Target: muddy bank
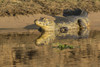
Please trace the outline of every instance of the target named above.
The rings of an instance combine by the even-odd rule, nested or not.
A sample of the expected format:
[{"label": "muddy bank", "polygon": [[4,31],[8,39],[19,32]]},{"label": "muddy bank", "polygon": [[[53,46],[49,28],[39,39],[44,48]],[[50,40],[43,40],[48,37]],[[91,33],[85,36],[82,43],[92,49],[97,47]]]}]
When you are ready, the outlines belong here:
[{"label": "muddy bank", "polygon": [[1,0],[0,3],[0,16],[13,16],[20,15],[35,14],[42,14],[55,15],[59,15],[59,14],[61,15],[64,9],[72,9],[77,8],[84,9],[89,12],[90,12],[94,11],[92,12],[99,11],[100,9],[99,5],[100,7],[100,1],[98,0],[92,1],[94,0],[72,0],[74,1],[68,0]]},{"label": "muddy bank", "polygon": [[91,13],[89,14],[90,24],[91,30],[100,30],[100,12],[96,12],[98,13]]},{"label": "muddy bank", "polygon": [[[42,17],[44,17],[48,18],[52,20],[56,20],[59,21],[59,18],[52,16],[50,16],[42,14],[36,14],[34,15],[27,15],[23,16],[21,15],[15,16],[11,16],[7,17],[9,16],[4,17],[0,17],[0,32],[3,32],[1,33],[6,32],[18,32],[25,31],[23,32],[35,29],[39,28],[34,24],[34,20],[38,19]],[[100,17],[100,12],[96,12],[98,13],[91,13],[89,14],[90,24],[90,29],[95,30],[100,30],[100,29],[99,26],[100,28],[100,24],[99,21],[100,23],[99,15]]]}]

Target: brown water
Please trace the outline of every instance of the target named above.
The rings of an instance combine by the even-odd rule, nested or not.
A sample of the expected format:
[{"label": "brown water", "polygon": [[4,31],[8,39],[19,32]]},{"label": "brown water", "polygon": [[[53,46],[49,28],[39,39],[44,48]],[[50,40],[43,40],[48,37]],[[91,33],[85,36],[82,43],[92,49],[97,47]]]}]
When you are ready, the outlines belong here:
[{"label": "brown water", "polygon": [[[0,67],[100,67],[100,31],[91,31],[90,34],[91,35],[87,38],[80,38],[76,39],[70,38],[62,38],[62,39],[58,37],[54,38],[53,36],[52,40],[54,41],[49,42],[49,45],[46,41],[46,44],[36,45],[36,42],[39,37],[41,34],[33,33],[29,34],[31,33],[16,34],[18,33],[8,34],[0,34]],[[74,46],[77,48],[70,49],[68,48],[61,50],[55,46],[59,45],[57,44],[65,44]],[[54,48],[55,47],[57,48]]]}]

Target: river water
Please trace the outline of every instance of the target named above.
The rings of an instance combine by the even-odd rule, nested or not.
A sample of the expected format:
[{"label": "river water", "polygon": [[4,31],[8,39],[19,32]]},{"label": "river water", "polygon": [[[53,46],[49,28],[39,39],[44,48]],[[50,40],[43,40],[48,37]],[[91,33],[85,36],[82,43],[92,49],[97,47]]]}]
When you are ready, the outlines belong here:
[{"label": "river water", "polygon": [[[11,34],[0,34],[0,67],[100,67],[100,31],[96,31],[97,30],[93,31],[89,31],[91,32],[84,37],[79,37],[72,35],[66,35],[62,34],[57,36],[54,35],[54,33],[42,33],[44,34],[38,33],[25,33],[19,34],[15,33]],[[58,46],[61,45],[65,45],[70,46],[62,49],[61,50]],[[73,48],[70,48],[71,47]]]}]

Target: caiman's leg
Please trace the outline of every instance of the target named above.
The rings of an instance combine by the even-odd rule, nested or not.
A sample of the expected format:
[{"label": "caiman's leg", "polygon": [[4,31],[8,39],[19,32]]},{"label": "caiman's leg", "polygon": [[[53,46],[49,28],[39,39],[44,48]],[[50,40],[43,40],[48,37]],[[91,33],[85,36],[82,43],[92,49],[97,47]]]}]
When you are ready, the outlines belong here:
[{"label": "caiman's leg", "polygon": [[80,37],[88,37],[89,35],[89,22],[87,18],[85,19],[78,19],[78,22],[80,29],[78,33]]},{"label": "caiman's leg", "polygon": [[82,38],[87,38],[89,35],[90,30],[86,28],[87,29],[81,29],[78,33],[79,37]]},{"label": "caiman's leg", "polygon": [[87,19],[78,19],[78,24],[81,29],[84,29],[89,28],[89,21],[88,23]]}]

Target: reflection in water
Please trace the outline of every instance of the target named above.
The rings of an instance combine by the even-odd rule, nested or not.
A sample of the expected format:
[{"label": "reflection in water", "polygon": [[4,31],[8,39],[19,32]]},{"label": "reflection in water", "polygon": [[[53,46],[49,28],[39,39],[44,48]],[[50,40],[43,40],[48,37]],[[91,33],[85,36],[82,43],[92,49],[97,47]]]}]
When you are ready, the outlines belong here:
[{"label": "reflection in water", "polygon": [[[54,37],[57,39],[54,39],[53,45],[36,46],[34,42],[38,37],[40,35],[34,34],[10,34],[8,35],[0,34],[0,67],[100,67],[100,62],[99,64],[100,60],[100,31],[91,31],[90,33],[90,37],[86,39],[73,39],[75,40],[68,38],[70,39],[63,38],[65,39],[58,39],[56,38],[58,37]],[[66,44],[65,43],[69,45],[76,46],[80,46],[80,48],[68,49],[62,50],[62,51],[58,49],[52,47],[55,45],[57,45],[57,41],[58,42],[62,44]],[[47,34],[51,34],[53,37],[53,34],[49,33],[44,33]],[[46,37],[48,38],[48,37],[50,38],[51,36]],[[63,36],[59,36],[58,38],[61,37]],[[44,39],[45,41],[45,37],[43,37]],[[43,40],[42,42],[44,42]],[[53,41],[53,38],[52,39]]]},{"label": "reflection in water", "polygon": [[50,44],[51,43],[56,39],[77,39],[84,38],[88,38],[89,34],[89,30],[87,29],[79,29],[81,30],[76,29],[72,30],[74,29],[71,29],[66,32],[57,31],[49,32],[43,32],[40,37],[36,40],[36,44],[39,45]]},{"label": "reflection in water", "polygon": [[31,48],[29,49],[28,47],[28,50],[22,47],[16,47],[18,48],[13,48],[13,65],[15,65],[19,63],[26,64],[24,65],[29,64],[30,64],[29,61],[33,59],[37,54],[37,51]]},{"label": "reflection in water", "polygon": [[55,32],[43,32],[41,36],[36,40],[36,44],[39,45],[49,44],[50,43],[55,40],[56,34],[55,36]]}]

